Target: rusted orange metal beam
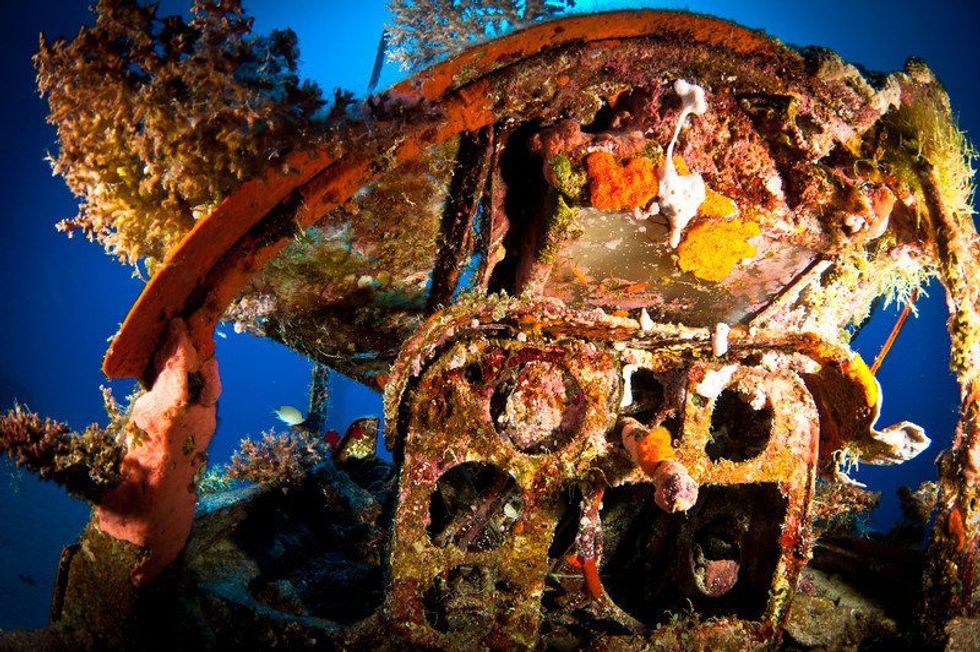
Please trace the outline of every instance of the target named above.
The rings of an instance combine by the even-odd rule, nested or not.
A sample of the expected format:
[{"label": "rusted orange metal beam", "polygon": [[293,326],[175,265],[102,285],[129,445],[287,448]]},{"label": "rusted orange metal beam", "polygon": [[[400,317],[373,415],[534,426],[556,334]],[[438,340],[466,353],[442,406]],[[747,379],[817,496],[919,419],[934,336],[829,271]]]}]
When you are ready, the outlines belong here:
[{"label": "rusted orange metal beam", "polygon": [[[315,153],[297,152],[286,159],[288,171],[272,170],[265,177],[247,182],[194,227],[168,256],[133,306],[103,360],[103,371],[110,377],[138,377],[147,382],[153,375],[149,363],[167,325],[175,316],[187,319],[196,347],[213,347],[211,332],[226,307],[257,271],[289,242],[289,236],[272,237],[273,227],[263,228],[263,221],[280,205],[298,193],[297,227],[306,227],[331,208],[344,201],[377,175],[370,159],[354,154],[339,160],[324,149]],[[571,44],[605,42],[655,36],[722,47],[738,53],[796,58],[796,54],[760,33],[719,19],[678,12],[632,11],[570,17],[533,26],[467,51],[393,87],[389,93],[422,99],[443,111],[440,124],[410,125],[393,159],[396,165],[463,131],[477,130],[497,119],[488,103],[489,78],[496,72],[542,52]],[[350,135],[370,140],[391,136],[384,129],[354,128]],[[362,142],[358,151],[370,151]],[[371,135],[377,131],[388,136]]]}]

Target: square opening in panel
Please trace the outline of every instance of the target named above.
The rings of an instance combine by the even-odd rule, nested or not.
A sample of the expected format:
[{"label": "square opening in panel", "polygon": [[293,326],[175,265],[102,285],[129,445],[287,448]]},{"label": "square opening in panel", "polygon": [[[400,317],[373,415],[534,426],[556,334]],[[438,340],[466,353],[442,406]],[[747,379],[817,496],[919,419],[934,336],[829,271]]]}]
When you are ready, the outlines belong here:
[{"label": "square opening in panel", "polygon": [[648,626],[656,626],[692,609],[702,617],[735,617],[747,620],[760,620],[767,610],[772,582],[781,556],[780,535],[789,503],[774,483],[702,486],[697,504],[687,514],[667,514],[654,504],[652,484],[630,485],[606,491],[602,513],[604,555],[600,573],[603,584],[612,599],[626,612]]}]

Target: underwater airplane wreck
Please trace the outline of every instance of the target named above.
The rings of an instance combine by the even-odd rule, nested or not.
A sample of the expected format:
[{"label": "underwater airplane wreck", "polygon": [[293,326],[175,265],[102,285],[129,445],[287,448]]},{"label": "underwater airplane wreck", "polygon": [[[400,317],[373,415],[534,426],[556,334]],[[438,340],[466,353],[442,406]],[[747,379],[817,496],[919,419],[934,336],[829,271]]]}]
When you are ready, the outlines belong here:
[{"label": "underwater airplane wreck", "polygon": [[[472,47],[368,99],[356,117],[333,123],[326,137],[238,187],[204,215],[166,252],[106,353],[103,369],[110,378],[138,378],[144,391],[107,429],[78,434],[17,407],[0,422],[3,448],[24,466],[64,484],[93,504],[91,522],[61,559],[49,628],[0,634],[0,649],[489,649],[700,650],[977,649],[980,644],[980,249],[972,216],[969,146],[954,124],[945,91],[922,61],[890,74],[865,73],[824,48],[797,49],[724,20],[686,13],[631,11],[550,19]],[[269,483],[199,493],[222,385],[213,337],[220,321],[274,341],[385,392],[384,441],[392,461],[377,456],[378,421],[360,420],[282,488],[274,459],[264,468]],[[883,397],[873,369],[848,344],[877,298],[909,298],[931,276],[946,287],[953,368],[961,388],[960,423],[932,496],[909,496],[908,536],[868,540],[846,527],[865,494],[846,474],[851,463],[899,464],[923,452],[930,438],[914,423],[877,424]],[[309,423],[286,445],[320,450],[325,433]]]}]

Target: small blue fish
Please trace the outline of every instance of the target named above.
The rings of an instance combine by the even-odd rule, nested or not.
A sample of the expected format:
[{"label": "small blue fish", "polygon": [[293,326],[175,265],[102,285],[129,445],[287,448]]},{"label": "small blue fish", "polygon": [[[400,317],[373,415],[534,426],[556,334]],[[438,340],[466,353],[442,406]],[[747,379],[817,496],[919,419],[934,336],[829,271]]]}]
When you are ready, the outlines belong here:
[{"label": "small blue fish", "polygon": [[287,405],[280,406],[273,412],[280,421],[290,426],[298,425],[304,422],[305,418],[301,412],[297,408]]}]

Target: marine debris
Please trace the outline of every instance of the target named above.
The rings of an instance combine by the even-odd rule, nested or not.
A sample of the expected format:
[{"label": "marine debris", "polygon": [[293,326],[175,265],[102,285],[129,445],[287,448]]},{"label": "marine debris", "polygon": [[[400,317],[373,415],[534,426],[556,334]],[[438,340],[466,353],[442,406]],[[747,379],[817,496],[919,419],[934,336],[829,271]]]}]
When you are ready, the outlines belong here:
[{"label": "marine debris", "polygon": [[[944,90],[921,61],[889,75],[866,74],[825,49],[796,49],[725,21],[686,13],[643,11],[569,17],[528,27],[469,49],[370,99],[307,152],[296,151],[292,130],[275,142],[287,155],[262,175],[213,194],[227,196],[164,258],[105,355],[106,374],[139,378],[145,389],[127,417],[144,435],[126,440],[118,484],[102,495],[79,547],[66,551],[49,629],[1,636],[0,645],[130,649],[167,641],[194,648],[491,649],[928,649],[975,644],[980,616],[980,343],[977,236],[971,215],[972,150],[953,122]],[[952,360],[964,397],[956,439],[941,456],[939,483],[904,493],[906,520],[890,535],[870,535],[862,524],[878,497],[847,477],[854,463],[898,464],[922,453],[930,439],[913,423],[878,428],[883,395],[873,371],[848,344],[878,298],[908,301],[933,276],[944,282],[951,311]],[[221,320],[289,345],[317,364],[307,419],[295,408],[282,414],[290,430],[243,445],[228,475],[253,483],[197,496],[220,389],[213,332]],[[384,442],[392,461],[378,457],[379,420],[357,420],[342,437],[324,428],[326,366],[385,391]],[[55,50],[86,49],[127,15],[104,1],[102,26]],[[30,462],[44,473],[51,455]]]}]

